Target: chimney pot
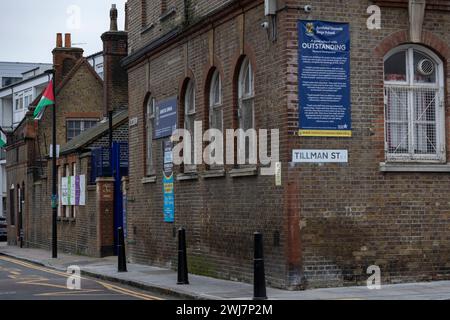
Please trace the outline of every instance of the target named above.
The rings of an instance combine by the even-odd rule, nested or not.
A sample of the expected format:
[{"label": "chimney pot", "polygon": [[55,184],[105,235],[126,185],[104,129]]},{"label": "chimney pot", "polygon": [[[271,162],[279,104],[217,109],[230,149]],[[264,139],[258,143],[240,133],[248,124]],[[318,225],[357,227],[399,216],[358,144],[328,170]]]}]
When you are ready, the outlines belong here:
[{"label": "chimney pot", "polygon": [[57,33],[56,42],[56,46],[57,48],[61,48],[63,44],[62,39],[62,33]]},{"label": "chimney pot", "polygon": [[71,48],[71,34],[69,33],[67,34],[65,34],[65,47],[67,48]]},{"label": "chimney pot", "polygon": [[110,31],[118,31],[118,26],[117,22],[118,16],[118,12],[116,6],[116,4],[112,4],[112,6],[110,12]]}]

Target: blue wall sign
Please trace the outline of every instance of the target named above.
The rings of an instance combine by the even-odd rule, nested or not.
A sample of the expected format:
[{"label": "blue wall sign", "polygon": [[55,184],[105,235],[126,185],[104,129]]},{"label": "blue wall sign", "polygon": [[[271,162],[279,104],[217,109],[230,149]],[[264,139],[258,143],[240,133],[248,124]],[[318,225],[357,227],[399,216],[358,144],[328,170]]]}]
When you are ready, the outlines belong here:
[{"label": "blue wall sign", "polygon": [[350,71],[350,32],[348,23],[339,23],[311,20],[300,20],[298,24],[299,40],[299,121],[300,127],[299,136],[351,137],[351,104]]},{"label": "blue wall sign", "polygon": [[174,97],[163,101],[157,102],[156,107],[155,132],[155,138],[153,139],[158,139],[171,136],[174,131],[176,130],[177,126],[177,99],[178,98]]}]

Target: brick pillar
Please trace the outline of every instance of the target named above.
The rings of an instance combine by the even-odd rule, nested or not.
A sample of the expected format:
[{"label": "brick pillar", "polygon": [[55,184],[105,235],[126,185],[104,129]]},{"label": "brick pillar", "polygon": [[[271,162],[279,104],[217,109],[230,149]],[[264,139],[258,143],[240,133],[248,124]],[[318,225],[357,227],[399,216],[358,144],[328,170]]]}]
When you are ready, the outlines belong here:
[{"label": "brick pillar", "polygon": [[111,256],[114,254],[114,182],[114,178],[97,178],[96,183],[97,188],[96,191],[96,201],[97,223],[97,252],[100,257]]}]

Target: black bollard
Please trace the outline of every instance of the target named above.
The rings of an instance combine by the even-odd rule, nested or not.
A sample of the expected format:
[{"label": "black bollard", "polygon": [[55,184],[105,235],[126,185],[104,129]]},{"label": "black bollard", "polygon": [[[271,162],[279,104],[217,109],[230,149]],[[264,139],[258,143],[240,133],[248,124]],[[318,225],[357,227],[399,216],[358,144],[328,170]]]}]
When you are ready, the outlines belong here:
[{"label": "black bollard", "polygon": [[265,272],[263,252],[263,235],[260,233],[255,233],[254,236],[254,295],[253,300],[267,300],[266,288],[265,277]]},{"label": "black bollard", "polygon": [[186,233],[185,229],[181,228],[180,228],[178,232],[178,241],[179,239],[178,246],[178,279],[177,284],[180,285],[187,285],[189,284],[188,275],[187,256],[186,245]]},{"label": "black bollard", "polygon": [[123,228],[119,227],[118,230],[118,272],[127,272],[126,257],[125,248],[124,233]]}]

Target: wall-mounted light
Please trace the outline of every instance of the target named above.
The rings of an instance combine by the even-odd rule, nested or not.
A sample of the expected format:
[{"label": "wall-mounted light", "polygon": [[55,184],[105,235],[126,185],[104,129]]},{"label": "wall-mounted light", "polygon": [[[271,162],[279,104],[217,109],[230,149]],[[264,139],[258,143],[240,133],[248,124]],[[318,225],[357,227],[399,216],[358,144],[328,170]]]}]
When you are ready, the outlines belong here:
[{"label": "wall-mounted light", "polygon": [[277,0],[265,0],[265,15],[267,16],[271,16],[276,15],[277,9]]}]

